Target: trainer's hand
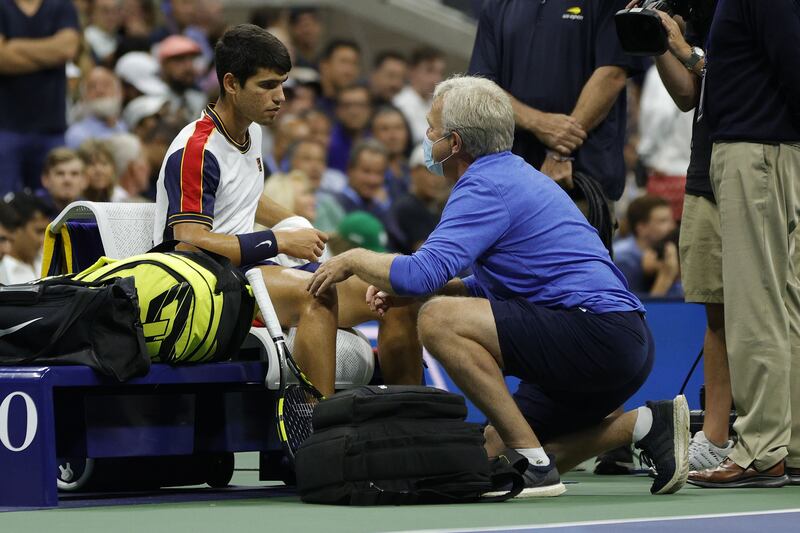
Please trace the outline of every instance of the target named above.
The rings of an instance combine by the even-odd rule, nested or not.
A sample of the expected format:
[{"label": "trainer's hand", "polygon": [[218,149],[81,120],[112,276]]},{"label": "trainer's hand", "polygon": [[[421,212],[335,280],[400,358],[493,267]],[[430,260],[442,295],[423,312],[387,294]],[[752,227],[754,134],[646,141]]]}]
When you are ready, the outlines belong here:
[{"label": "trainer's hand", "polygon": [[553,180],[566,190],[570,190],[574,188],[572,161],[557,161],[547,155],[541,169],[541,172]]},{"label": "trainer's hand", "polygon": [[323,293],[330,287],[336,283],[343,281],[353,275],[350,259],[351,251],[333,257],[328,260],[319,267],[313,274],[307,286],[307,290],[316,297]]},{"label": "trainer's hand", "polygon": [[328,238],[327,234],[316,229],[310,228],[292,228],[272,231],[276,238],[279,253],[285,254],[289,256],[314,262],[317,261],[322,254]]},{"label": "trainer's hand", "polygon": [[571,153],[581,146],[587,137],[587,134],[582,126],[575,118],[568,115],[560,114],[539,112],[534,122],[534,133],[540,141],[550,148],[566,155]]}]

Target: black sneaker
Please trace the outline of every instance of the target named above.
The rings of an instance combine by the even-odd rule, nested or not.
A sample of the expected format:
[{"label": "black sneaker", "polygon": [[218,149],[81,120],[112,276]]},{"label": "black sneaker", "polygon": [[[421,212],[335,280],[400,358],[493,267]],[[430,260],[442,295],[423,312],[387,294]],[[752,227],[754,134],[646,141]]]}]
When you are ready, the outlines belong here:
[{"label": "black sneaker", "polygon": [[596,462],[594,470],[594,474],[599,475],[629,475],[635,473],[635,466],[633,462],[633,455],[630,445],[626,445],[606,452],[598,456]]},{"label": "black sneaker", "polygon": [[670,494],[678,491],[686,483],[689,467],[688,456],[689,434],[689,411],[685,396],[680,395],[669,401],[646,402],[646,406],[651,409],[653,417],[652,427],[645,437],[638,441],[635,446],[643,451],[652,462],[656,472],[654,481],[651,487],[651,494]]},{"label": "black sneaker", "polygon": [[[506,451],[505,453],[509,455],[508,461],[522,473],[524,481],[524,489],[514,498],[554,497],[562,494],[567,490],[561,480],[557,469],[555,465],[555,458],[551,455],[547,455],[550,459],[550,464],[546,466],[530,465],[525,458],[515,452]],[[506,493],[501,491],[487,493],[483,496],[498,496]],[[524,464],[514,459],[519,457],[523,458]],[[522,465],[527,463],[527,466],[523,472]]]}]

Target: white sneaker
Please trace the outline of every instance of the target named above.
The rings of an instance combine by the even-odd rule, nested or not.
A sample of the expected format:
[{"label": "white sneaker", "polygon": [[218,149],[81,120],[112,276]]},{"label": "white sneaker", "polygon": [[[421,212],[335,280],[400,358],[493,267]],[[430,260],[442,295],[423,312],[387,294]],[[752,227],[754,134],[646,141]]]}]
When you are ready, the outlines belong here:
[{"label": "white sneaker", "polygon": [[717,447],[707,439],[703,431],[698,431],[691,440],[689,444],[689,459],[690,469],[694,471],[699,471],[716,467],[732,452],[734,445],[733,440],[728,440],[724,448]]}]

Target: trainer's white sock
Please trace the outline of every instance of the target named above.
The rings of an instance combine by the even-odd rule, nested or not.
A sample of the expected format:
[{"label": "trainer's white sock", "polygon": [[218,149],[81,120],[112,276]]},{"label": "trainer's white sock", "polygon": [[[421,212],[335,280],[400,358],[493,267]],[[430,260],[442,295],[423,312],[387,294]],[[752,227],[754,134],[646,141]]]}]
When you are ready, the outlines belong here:
[{"label": "trainer's white sock", "polygon": [[537,466],[546,466],[550,465],[550,460],[542,447],[534,448],[514,449],[529,460],[529,464]]},{"label": "trainer's white sock", "polygon": [[633,435],[632,439],[633,443],[636,443],[647,435],[651,428],[653,419],[652,411],[648,407],[642,406],[637,409],[637,418],[633,430]]}]

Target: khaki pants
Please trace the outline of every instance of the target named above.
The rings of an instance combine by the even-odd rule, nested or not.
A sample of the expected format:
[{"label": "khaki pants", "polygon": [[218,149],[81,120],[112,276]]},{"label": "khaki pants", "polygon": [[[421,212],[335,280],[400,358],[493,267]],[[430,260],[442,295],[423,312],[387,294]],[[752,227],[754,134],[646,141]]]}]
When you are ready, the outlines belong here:
[{"label": "khaki pants", "polygon": [[716,143],[712,152],[711,179],[719,207],[722,237],[723,277],[727,348],[733,397],[739,415],[734,427],[740,439],[730,457],[738,466],[747,467],[753,463],[757,470],[767,469],[786,457],[788,466],[800,468],[800,229],[800,145],[765,145],[749,143]]}]

